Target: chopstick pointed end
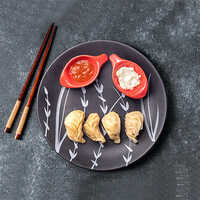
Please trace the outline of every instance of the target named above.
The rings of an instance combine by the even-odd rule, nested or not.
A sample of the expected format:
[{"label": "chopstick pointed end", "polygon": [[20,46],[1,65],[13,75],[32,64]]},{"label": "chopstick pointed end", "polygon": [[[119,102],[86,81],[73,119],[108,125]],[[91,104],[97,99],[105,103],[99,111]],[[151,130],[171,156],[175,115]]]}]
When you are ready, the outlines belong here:
[{"label": "chopstick pointed end", "polygon": [[20,139],[20,134],[16,134],[15,137],[16,140]]},{"label": "chopstick pointed end", "polygon": [[11,128],[6,127],[4,130],[5,133],[10,133],[11,132]]}]

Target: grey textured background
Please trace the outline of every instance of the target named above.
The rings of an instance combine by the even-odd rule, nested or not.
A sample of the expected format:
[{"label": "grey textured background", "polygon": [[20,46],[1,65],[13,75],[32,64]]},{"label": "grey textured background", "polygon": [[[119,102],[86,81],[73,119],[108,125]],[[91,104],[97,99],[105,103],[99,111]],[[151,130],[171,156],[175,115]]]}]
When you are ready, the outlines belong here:
[{"label": "grey textured background", "polygon": [[[200,54],[199,50],[200,38],[199,18],[200,20],[200,0],[181,0],[177,1],[169,0],[150,1],[146,0],[135,1],[113,0],[84,1],[78,0],[40,0],[30,1],[0,0],[0,82],[0,125],[1,129],[0,140],[0,200],[30,200],[45,199],[52,200],[56,199],[61,200],[67,199],[72,200],[85,199],[94,200],[113,199],[118,200],[122,199],[149,200],[172,200],[176,199],[185,200],[195,200],[200,198],[200,182],[199,178],[200,170],[200,114],[200,89]],[[146,55],[155,65],[164,81],[167,90],[168,100],[168,118],[162,136],[151,152],[146,155],[143,159],[126,169],[109,172],[94,172],[79,168],[67,163],[51,150],[44,138],[38,123],[36,113],[36,106],[35,102],[26,128],[24,137],[22,141],[17,141],[13,139],[16,122],[12,134],[3,135],[3,129],[18,94],[28,72],[48,26],[53,20],[58,25],[58,29],[54,45],[49,58],[48,64],[64,50],[84,41],[100,39],[108,39],[120,41],[134,46]]]}]

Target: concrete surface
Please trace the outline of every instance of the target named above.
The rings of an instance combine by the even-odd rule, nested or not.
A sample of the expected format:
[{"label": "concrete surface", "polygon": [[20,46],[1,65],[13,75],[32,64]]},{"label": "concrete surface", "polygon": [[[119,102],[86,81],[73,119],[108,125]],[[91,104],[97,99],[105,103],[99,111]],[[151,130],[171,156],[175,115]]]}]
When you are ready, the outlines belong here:
[{"label": "concrete surface", "polygon": [[[80,200],[128,199],[141,200],[176,200],[194,200],[199,199],[200,193],[200,122],[200,105],[199,101],[200,97],[200,28],[199,24],[200,6],[200,1],[196,0],[144,0],[138,1],[134,0],[101,0],[95,1],[89,0],[85,1],[77,0],[41,0],[29,1],[1,0],[0,5],[0,123],[1,130],[0,139],[0,200],[55,200]],[[115,40],[130,44],[145,54],[155,65],[164,81],[167,90],[168,100],[168,118],[162,136],[151,152],[147,154],[144,158],[135,164],[125,169],[109,172],[94,172],[79,168],[68,163],[61,159],[47,144],[40,129],[36,114],[36,102],[33,106],[30,119],[26,127],[25,134],[22,141],[17,141],[13,139],[17,123],[16,122],[12,134],[4,135],[3,130],[13,105],[32,63],[46,31],[51,22],[55,22],[58,26],[55,42],[48,61],[48,65],[64,50],[82,42],[99,39],[108,39]]]}]

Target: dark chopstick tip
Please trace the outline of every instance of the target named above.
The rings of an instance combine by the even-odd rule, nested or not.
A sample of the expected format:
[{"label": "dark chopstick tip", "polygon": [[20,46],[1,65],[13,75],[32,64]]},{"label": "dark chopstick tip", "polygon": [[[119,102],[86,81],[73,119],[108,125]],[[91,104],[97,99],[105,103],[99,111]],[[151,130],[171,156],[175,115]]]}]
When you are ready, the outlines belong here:
[{"label": "dark chopstick tip", "polygon": [[57,25],[54,25],[53,28],[54,29],[56,30],[57,29]]},{"label": "dark chopstick tip", "polygon": [[55,25],[55,24],[54,21],[51,25],[52,29]]},{"label": "dark chopstick tip", "polygon": [[5,134],[6,133],[10,133],[11,131],[11,129],[7,127],[4,129]]},{"label": "dark chopstick tip", "polygon": [[20,138],[20,134],[16,134],[15,137],[16,140]]}]

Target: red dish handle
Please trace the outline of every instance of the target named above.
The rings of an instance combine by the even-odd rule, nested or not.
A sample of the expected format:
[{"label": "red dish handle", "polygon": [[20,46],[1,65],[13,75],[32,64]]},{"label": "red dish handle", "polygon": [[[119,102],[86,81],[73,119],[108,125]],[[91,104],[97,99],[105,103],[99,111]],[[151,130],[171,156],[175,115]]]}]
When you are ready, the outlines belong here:
[{"label": "red dish handle", "polygon": [[102,54],[98,56],[94,56],[93,59],[97,60],[96,61],[100,67],[103,66],[104,63],[108,60],[108,56],[106,54]]},{"label": "red dish handle", "polygon": [[111,54],[109,58],[112,64],[113,68],[115,67],[117,63],[119,63],[123,61],[126,61],[115,54],[112,54],[112,56]]}]

